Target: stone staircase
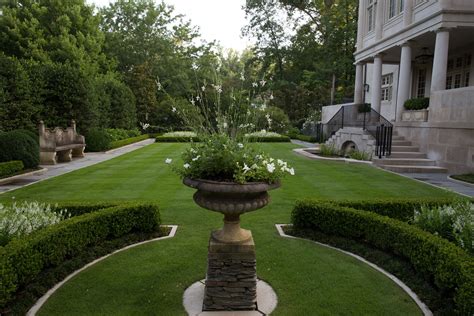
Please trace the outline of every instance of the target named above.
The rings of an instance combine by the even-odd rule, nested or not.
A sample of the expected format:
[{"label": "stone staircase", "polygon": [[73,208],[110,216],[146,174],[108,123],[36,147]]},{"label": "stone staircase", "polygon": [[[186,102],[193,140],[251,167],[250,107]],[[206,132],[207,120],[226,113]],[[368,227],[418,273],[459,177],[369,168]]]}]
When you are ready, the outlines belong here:
[{"label": "stone staircase", "polygon": [[373,159],[374,164],[384,169],[399,173],[446,173],[448,169],[436,166],[436,161],[427,158],[426,154],[420,152],[418,147],[414,146],[402,136],[399,136],[394,130],[392,140],[392,151],[390,156],[380,159],[377,157]]}]

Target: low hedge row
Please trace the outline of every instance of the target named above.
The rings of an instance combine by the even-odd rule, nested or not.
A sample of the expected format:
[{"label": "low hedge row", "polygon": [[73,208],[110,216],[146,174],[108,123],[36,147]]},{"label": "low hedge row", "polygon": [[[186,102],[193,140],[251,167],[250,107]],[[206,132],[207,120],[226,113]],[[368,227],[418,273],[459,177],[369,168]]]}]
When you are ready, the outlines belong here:
[{"label": "low hedge row", "polygon": [[155,139],[156,142],[171,143],[178,142],[176,143],[189,142],[200,142],[200,141],[199,137],[182,137],[162,136],[157,136]]},{"label": "low hedge row", "polygon": [[432,279],[436,287],[448,297],[453,298],[458,312],[463,315],[471,315],[474,311],[474,260],[464,251],[448,241],[401,221],[371,212],[358,210],[331,203],[324,203],[320,201],[305,200],[298,201],[292,213],[292,222],[296,231],[308,229],[321,231],[330,235],[337,235],[362,241],[382,250],[404,257],[411,263],[417,272]]},{"label": "low hedge row", "polygon": [[[17,291],[34,279],[44,269],[60,265],[65,259],[72,258],[88,247],[102,242],[120,237],[133,232],[151,232],[159,229],[160,219],[157,207],[151,204],[127,204],[116,206],[70,218],[59,223],[38,231],[24,238],[13,240],[4,247],[0,247],[0,299],[0,308],[4,307],[13,297]],[[92,210],[91,205],[87,209]]]},{"label": "low hedge row", "polygon": [[12,161],[0,163],[0,178],[2,178],[7,177],[13,175],[18,172],[19,172],[24,169],[23,161],[15,160],[13,161]]},{"label": "low hedge row", "polygon": [[453,199],[419,199],[415,200],[399,199],[395,199],[391,200],[371,200],[349,201],[335,201],[331,203],[360,210],[369,211],[403,221],[408,221],[413,219],[415,209],[420,209],[422,205],[433,207],[447,205],[453,203]]},{"label": "low hedge row", "polygon": [[263,137],[253,136],[249,136],[246,138],[248,142],[291,142],[291,140],[288,136],[284,136],[282,135],[280,136],[269,136]]},{"label": "low hedge row", "polygon": [[149,135],[148,134],[145,134],[138,136],[124,139],[116,141],[112,141],[110,144],[108,149],[113,149],[117,148],[131,144],[148,139],[149,137]]},{"label": "low hedge row", "polygon": [[286,135],[291,139],[295,139],[298,140],[312,143],[316,143],[317,142],[317,138],[316,137],[300,134],[290,134]]},{"label": "low hedge row", "polygon": [[407,100],[404,104],[404,108],[407,110],[420,110],[428,108],[429,106],[430,99],[428,98],[414,98]]}]

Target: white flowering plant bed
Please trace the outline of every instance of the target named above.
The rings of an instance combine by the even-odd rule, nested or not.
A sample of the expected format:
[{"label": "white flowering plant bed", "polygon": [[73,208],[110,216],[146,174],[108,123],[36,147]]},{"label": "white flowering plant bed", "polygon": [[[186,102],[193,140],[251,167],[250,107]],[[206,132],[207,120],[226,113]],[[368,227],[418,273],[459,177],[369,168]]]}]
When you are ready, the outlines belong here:
[{"label": "white flowering plant bed", "polygon": [[[205,141],[199,143],[192,143],[190,147],[183,153],[182,157],[184,162],[182,166],[173,166],[175,171],[183,178],[202,179],[217,181],[241,183],[240,184],[251,182],[262,182],[273,183],[279,180],[287,174],[294,175],[296,171],[284,161],[272,158],[265,154],[256,150],[251,146],[237,141],[224,134],[217,134],[209,136]],[[166,159],[165,163],[172,164],[172,159]]]},{"label": "white flowering plant bed", "polygon": [[23,202],[21,203],[14,203],[10,206],[0,204],[0,245],[6,245],[11,239],[22,237],[42,228],[58,223],[68,217],[66,210],[54,211],[49,204],[44,204],[36,202]]},{"label": "white flowering plant bed", "polygon": [[173,132],[168,132],[163,134],[162,136],[165,137],[177,137],[188,138],[197,137],[197,135],[195,132],[191,131],[175,131]]}]

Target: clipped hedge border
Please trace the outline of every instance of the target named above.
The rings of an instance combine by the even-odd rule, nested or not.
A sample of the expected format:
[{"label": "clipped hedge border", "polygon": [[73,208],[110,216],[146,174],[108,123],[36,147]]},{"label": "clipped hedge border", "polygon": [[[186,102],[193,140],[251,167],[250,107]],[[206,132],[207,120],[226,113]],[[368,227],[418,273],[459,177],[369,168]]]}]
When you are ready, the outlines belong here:
[{"label": "clipped hedge border", "polygon": [[284,135],[280,136],[269,136],[265,137],[251,136],[246,137],[246,140],[249,142],[291,142],[291,139],[287,136],[282,136]]},{"label": "clipped hedge border", "polygon": [[454,200],[449,198],[443,199],[425,199],[412,200],[403,199],[383,200],[371,200],[349,201],[338,201],[330,202],[341,206],[353,208],[359,210],[369,211],[385,216],[407,222],[413,219],[415,209],[420,209],[423,204],[430,207],[435,207],[452,204]]},{"label": "clipped hedge border", "polygon": [[463,315],[471,315],[474,311],[474,260],[464,251],[446,240],[401,221],[374,213],[341,206],[336,204],[310,200],[298,201],[292,213],[292,221],[295,230],[308,229],[318,230],[331,235],[337,235],[362,241],[382,250],[390,252],[405,258],[411,263],[417,272],[429,277],[433,280],[436,287],[442,291],[448,297],[452,297],[458,312]]},{"label": "clipped hedge border", "polygon": [[23,170],[24,166],[23,162],[18,160],[16,160],[12,161],[4,162],[0,163],[0,178],[4,178],[10,176],[11,176]]},{"label": "clipped hedge border", "polygon": [[200,142],[199,136],[198,138],[197,136],[191,137],[184,137],[164,136],[157,136],[155,140],[156,142],[171,143],[175,142],[179,143],[188,142]]},{"label": "clipped hedge border", "polygon": [[290,139],[294,139],[306,142],[315,143],[317,142],[317,138],[313,136],[311,136],[300,134],[289,134],[287,135]]},{"label": "clipped hedge border", "polygon": [[143,134],[143,135],[138,136],[124,139],[111,142],[108,147],[109,147],[108,150],[114,149],[125,146],[131,144],[148,139],[151,137],[147,134]]},{"label": "clipped hedge border", "polygon": [[86,248],[104,241],[114,239],[133,232],[152,232],[158,230],[161,222],[157,206],[152,204],[125,204],[104,209],[95,212],[89,207],[90,212],[63,221],[57,224],[38,231],[24,238],[13,240],[4,247],[0,247],[0,299],[0,308],[4,307],[14,296],[16,292],[31,281],[44,269],[60,265],[65,259],[72,258]]}]

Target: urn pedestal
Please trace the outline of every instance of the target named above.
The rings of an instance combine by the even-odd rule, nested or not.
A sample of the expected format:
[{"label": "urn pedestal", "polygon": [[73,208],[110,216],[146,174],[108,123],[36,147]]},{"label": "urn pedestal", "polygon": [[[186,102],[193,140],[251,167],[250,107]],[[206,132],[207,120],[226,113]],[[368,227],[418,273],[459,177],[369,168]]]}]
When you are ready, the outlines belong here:
[{"label": "urn pedestal", "polygon": [[256,310],[257,293],[256,288],[257,282],[255,248],[251,232],[240,227],[240,215],[244,213],[259,209],[267,205],[271,199],[266,191],[278,188],[280,184],[254,183],[242,184],[190,179],[186,178],[182,183],[198,190],[193,196],[195,203],[206,209],[224,214],[224,228],[211,232],[208,248],[208,263],[203,306],[203,311],[225,311]]}]

